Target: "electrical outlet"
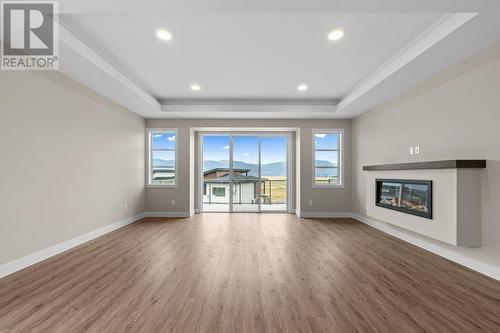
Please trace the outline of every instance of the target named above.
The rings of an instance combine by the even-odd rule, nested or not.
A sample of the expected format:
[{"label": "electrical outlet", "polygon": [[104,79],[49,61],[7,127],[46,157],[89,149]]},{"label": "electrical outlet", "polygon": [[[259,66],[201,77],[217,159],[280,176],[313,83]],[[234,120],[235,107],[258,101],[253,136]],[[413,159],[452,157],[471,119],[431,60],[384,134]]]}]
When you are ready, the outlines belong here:
[{"label": "electrical outlet", "polygon": [[414,147],[410,147],[409,149],[409,153],[410,155],[414,155]]},{"label": "electrical outlet", "polygon": [[420,152],[419,146],[415,146],[414,149],[415,154],[419,154]]},{"label": "electrical outlet", "polygon": [[313,202],[312,200],[309,200],[308,203],[310,206],[314,203]]},{"label": "electrical outlet", "polygon": [[176,204],[175,200],[171,200],[171,205],[175,205]]}]

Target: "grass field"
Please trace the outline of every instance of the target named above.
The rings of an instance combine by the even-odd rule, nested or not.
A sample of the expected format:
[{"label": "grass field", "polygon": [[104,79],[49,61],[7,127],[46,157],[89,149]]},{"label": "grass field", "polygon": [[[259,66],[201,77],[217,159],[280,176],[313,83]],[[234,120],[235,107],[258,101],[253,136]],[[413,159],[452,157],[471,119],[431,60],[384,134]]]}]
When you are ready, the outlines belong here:
[{"label": "grass field", "polygon": [[271,199],[271,203],[275,204],[280,203],[286,203],[287,193],[287,184],[286,177],[282,176],[263,176],[268,180],[261,183],[261,196],[264,197],[267,195]]},{"label": "grass field", "polygon": [[[286,177],[282,176],[264,176],[268,181],[263,182],[261,186],[261,193],[262,197],[269,196],[270,194],[271,203],[275,204],[280,203],[286,203],[287,193],[287,182]],[[331,184],[331,179],[327,177],[316,177],[316,183],[323,184]],[[268,188],[271,183],[271,189]]]},{"label": "grass field", "polygon": [[336,178],[324,177],[317,176],[315,180],[316,184],[323,184],[327,185],[330,184],[334,184],[340,179]]}]

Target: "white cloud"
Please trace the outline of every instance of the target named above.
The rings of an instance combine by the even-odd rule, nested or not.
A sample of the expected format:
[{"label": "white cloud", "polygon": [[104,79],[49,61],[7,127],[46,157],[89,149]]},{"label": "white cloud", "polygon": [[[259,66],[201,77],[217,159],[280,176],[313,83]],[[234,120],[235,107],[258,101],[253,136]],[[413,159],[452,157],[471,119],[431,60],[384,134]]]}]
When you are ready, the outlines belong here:
[{"label": "white cloud", "polygon": [[223,146],[222,149],[227,150],[230,148],[229,145],[225,145],[227,146]]},{"label": "white cloud", "polygon": [[326,134],[322,133],[318,133],[314,135],[316,136],[315,137],[323,139],[326,137]]},{"label": "white cloud", "polygon": [[252,154],[248,153],[245,153],[242,155],[246,156],[250,156]]},{"label": "white cloud", "polygon": [[175,136],[170,136],[170,138],[169,136],[167,140],[170,141],[175,141]]},{"label": "white cloud", "polygon": [[154,134],[153,137],[157,138],[162,136],[162,134]]}]

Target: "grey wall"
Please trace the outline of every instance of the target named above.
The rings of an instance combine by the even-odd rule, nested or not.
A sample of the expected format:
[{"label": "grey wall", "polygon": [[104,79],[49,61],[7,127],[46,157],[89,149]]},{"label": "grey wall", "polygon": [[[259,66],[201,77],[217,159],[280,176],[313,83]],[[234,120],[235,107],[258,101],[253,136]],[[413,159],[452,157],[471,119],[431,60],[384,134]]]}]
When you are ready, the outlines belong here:
[{"label": "grey wall", "polygon": [[[478,158],[487,159],[487,168],[482,171],[481,179],[482,193],[481,221],[476,222],[482,224],[482,246],[478,248],[446,247],[451,251],[495,266],[500,268],[500,43],[475,56],[409,91],[405,94],[353,120],[352,137],[353,189],[352,193],[353,211],[361,215],[366,215],[365,207],[367,198],[366,187],[366,173],[361,170],[363,165],[418,161],[466,158]],[[408,151],[410,146],[420,145],[420,154],[411,156]]]},{"label": "grey wall", "polygon": [[[300,128],[300,140],[301,182],[300,187],[302,212],[351,212],[350,153],[350,134],[351,120],[220,120],[212,119],[188,120],[167,120],[151,119],[146,121],[146,128],[178,128],[178,142],[179,156],[178,167],[178,188],[147,188],[147,211],[189,212],[189,150],[190,128],[207,127],[273,127]],[[345,188],[326,188],[322,189],[312,188],[312,132],[313,128],[345,128]],[[172,198],[176,202],[175,206],[171,205]],[[312,205],[308,204],[309,200],[313,201]]]},{"label": "grey wall", "polygon": [[124,109],[56,72],[0,71],[0,264],[13,260],[118,221],[129,216],[143,212],[145,208],[144,119]]}]

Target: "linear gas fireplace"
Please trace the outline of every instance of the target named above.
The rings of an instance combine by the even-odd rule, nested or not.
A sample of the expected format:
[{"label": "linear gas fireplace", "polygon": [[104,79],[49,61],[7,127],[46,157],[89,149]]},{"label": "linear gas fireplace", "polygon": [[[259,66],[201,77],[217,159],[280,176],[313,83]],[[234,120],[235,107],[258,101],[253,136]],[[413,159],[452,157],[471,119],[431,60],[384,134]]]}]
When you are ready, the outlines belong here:
[{"label": "linear gas fireplace", "polygon": [[432,181],[420,180],[385,179],[376,179],[376,205],[385,208],[430,219],[432,219]]}]

